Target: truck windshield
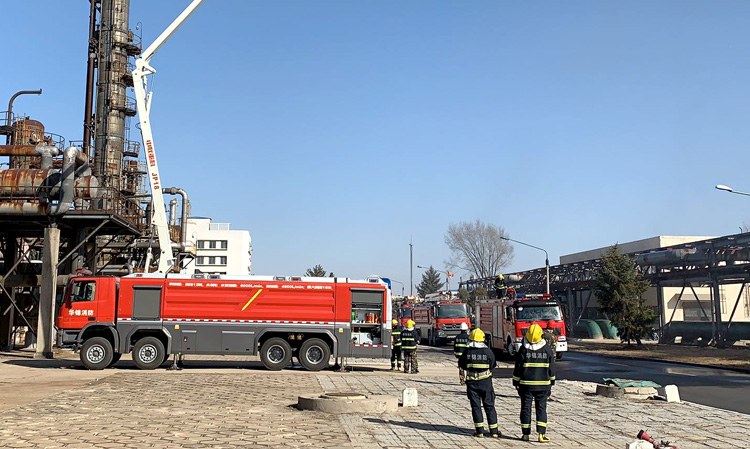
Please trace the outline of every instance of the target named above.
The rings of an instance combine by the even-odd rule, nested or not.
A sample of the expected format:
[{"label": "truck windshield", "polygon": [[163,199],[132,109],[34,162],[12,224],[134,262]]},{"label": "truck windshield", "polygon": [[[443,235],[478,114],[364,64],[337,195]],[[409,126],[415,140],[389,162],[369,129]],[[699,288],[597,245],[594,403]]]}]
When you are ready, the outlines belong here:
[{"label": "truck windshield", "polygon": [[562,320],[562,315],[559,306],[555,305],[551,305],[549,306],[519,306],[516,310],[516,319],[519,321],[532,321],[555,320]]},{"label": "truck windshield", "polygon": [[405,318],[411,318],[412,316],[412,309],[401,309],[401,316]]},{"label": "truck windshield", "polygon": [[468,317],[467,309],[465,304],[461,304],[459,305],[439,305],[437,308],[437,318],[464,318]]}]

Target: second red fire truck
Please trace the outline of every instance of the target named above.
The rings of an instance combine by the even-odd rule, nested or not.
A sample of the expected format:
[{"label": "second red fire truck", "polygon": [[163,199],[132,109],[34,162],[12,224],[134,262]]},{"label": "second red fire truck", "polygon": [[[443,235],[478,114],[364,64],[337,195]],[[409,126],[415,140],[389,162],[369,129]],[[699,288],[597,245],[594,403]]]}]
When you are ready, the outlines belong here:
[{"label": "second red fire truck", "polygon": [[376,277],[365,279],[256,276],[240,276],[160,274],[133,274],[123,277],[75,277],[69,281],[57,319],[58,344],[79,348],[81,361],[87,369],[103,369],[117,362],[122,354],[130,352],[135,363],[140,369],[153,369],[163,364],[170,354],[241,355],[259,355],[266,368],[277,371],[288,366],[294,355],[307,370],[316,371],[327,367],[331,357],[355,357],[388,358],[391,352],[391,294],[386,282]]},{"label": "second red fire truck", "polygon": [[511,298],[486,300],[477,302],[477,326],[484,331],[493,349],[502,350],[512,356],[517,352],[529,327],[534,323],[538,324],[547,332],[551,332],[556,341],[556,356],[559,360],[568,349],[565,322],[560,304],[548,294],[514,296]]}]

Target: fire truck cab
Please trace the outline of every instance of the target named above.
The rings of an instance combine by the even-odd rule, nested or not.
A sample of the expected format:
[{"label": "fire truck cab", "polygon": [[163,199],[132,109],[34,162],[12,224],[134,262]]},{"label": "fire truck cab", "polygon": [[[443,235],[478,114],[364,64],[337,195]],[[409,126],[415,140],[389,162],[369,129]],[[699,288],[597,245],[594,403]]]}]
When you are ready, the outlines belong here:
[{"label": "fire truck cab", "polygon": [[568,350],[565,321],[560,303],[547,294],[526,294],[500,300],[492,300],[480,301],[477,305],[477,326],[484,331],[493,349],[504,351],[512,357],[519,350],[526,332],[532,324],[539,324],[545,332],[549,332],[555,337],[556,345],[556,355],[558,359],[562,358],[562,354]]}]

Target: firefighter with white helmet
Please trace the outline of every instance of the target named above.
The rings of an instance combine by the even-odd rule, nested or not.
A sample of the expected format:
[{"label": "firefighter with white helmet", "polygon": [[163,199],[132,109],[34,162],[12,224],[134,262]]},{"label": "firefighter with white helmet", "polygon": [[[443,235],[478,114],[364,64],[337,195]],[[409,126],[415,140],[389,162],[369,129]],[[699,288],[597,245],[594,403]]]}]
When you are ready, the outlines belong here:
[{"label": "firefighter with white helmet", "polygon": [[471,331],[468,346],[459,359],[459,366],[466,371],[466,379],[467,395],[471,405],[472,417],[474,424],[474,436],[479,437],[484,437],[484,421],[482,408],[486,414],[491,438],[498,438],[502,435],[498,428],[497,417],[494,403],[495,395],[492,380],[492,371],[495,367],[496,363],[495,357],[491,349],[486,346],[484,332],[478,328]]},{"label": "firefighter with white helmet", "polygon": [[402,356],[401,335],[401,328],[397,319],[392,319],[392,342],[391,365],[391,370],[401,369]]},{"label": "firefighter with white helmet", "polygon": [[[469,338],[468,331],[469,327],[467,323],[461,323],[460,329],[461,329],[460,333],[456,337],[454,341],[454,354],[457,359],[459,359],[469,344]],[[459,380],[461,385],[465,385],[465,371],[459,366]]]},{"label": "firefighter with white helmet", "polygon": [[521,408],[520,417],[522,428],[522,441],[529,441],[531,430],[531,408],[532,400],[535,404],[536,426],[539,442],[545,443],[551,441],[547,436],[547,417],[546,406],[547,398],[555,381],[554,364],[555,358],[551,349],[543,337],[543,329],[537,324],[532,324],[529,328],[517,355],[512,379],[513,385],[517,388],[521,401]]},{"label": "firefighter with white helmet", "polygon": [[409,319],[406,324],[406,329],[401,331],[401,349],[404,361],[404,373],[408,373],[415,374],[419,372],[416,352],[417,348],[417,335],[415,329],[415,323],[413,320]]}]

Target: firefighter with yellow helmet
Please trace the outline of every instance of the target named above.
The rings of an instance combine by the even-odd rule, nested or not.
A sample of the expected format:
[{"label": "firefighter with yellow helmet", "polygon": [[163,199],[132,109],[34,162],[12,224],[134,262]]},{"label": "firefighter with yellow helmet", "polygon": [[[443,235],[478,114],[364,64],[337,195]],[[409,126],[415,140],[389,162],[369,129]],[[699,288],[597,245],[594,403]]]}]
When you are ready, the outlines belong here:
[{"label": "firefighter with yellow helmet", "polygon": [[392,321],[392,339],[391,366],[391,370],[400,370],[401,368],[402,357],[401,334],[401,328],[398,320],[394,319]]},{"label": "firefighter with yellow helmet", "polygon": [[409,319],[406,324],[406,329],[401,331],[401,349],[404,361],[404,373],[409,373],[414,374],[418,373],[418,366],[416,350],[417,350],[417,334],[415,328],[415,323],[413,320]]},{"label": "firefighter with yellow helmet", "polygon": [[551,441],[547,435],[547,417],[546,406],[547,398],[555,381],[554,363],[555,359],[551,349],[543,337],[543,329],[537,324],[532,324],[527,331],[522,344],[517,354],[512,381],[518,392],[521,399],[521,408],[520,417],[522,428],[522,441],[529,441],[531,430],[531,410],[532,400],[535,404],[536,426],[539,442],[545,443]]},{"label": "firefighter with yellow helmet", "polygon": [[492,380],[492,371],[496,365],[496,359],[491,349],[484,343],[486,334],[479,328],[470,331],[468,347],[463,352],[458,361],[459,367],[465,370],[465,380],[468,398],[470,402],[475,436],[480,438],[485,436],[484,431],[484,421],[482,408],[486,414],[491,438],[498,438],[502,435],[498,428],[497,417],[494,403],[495,395]]}]

